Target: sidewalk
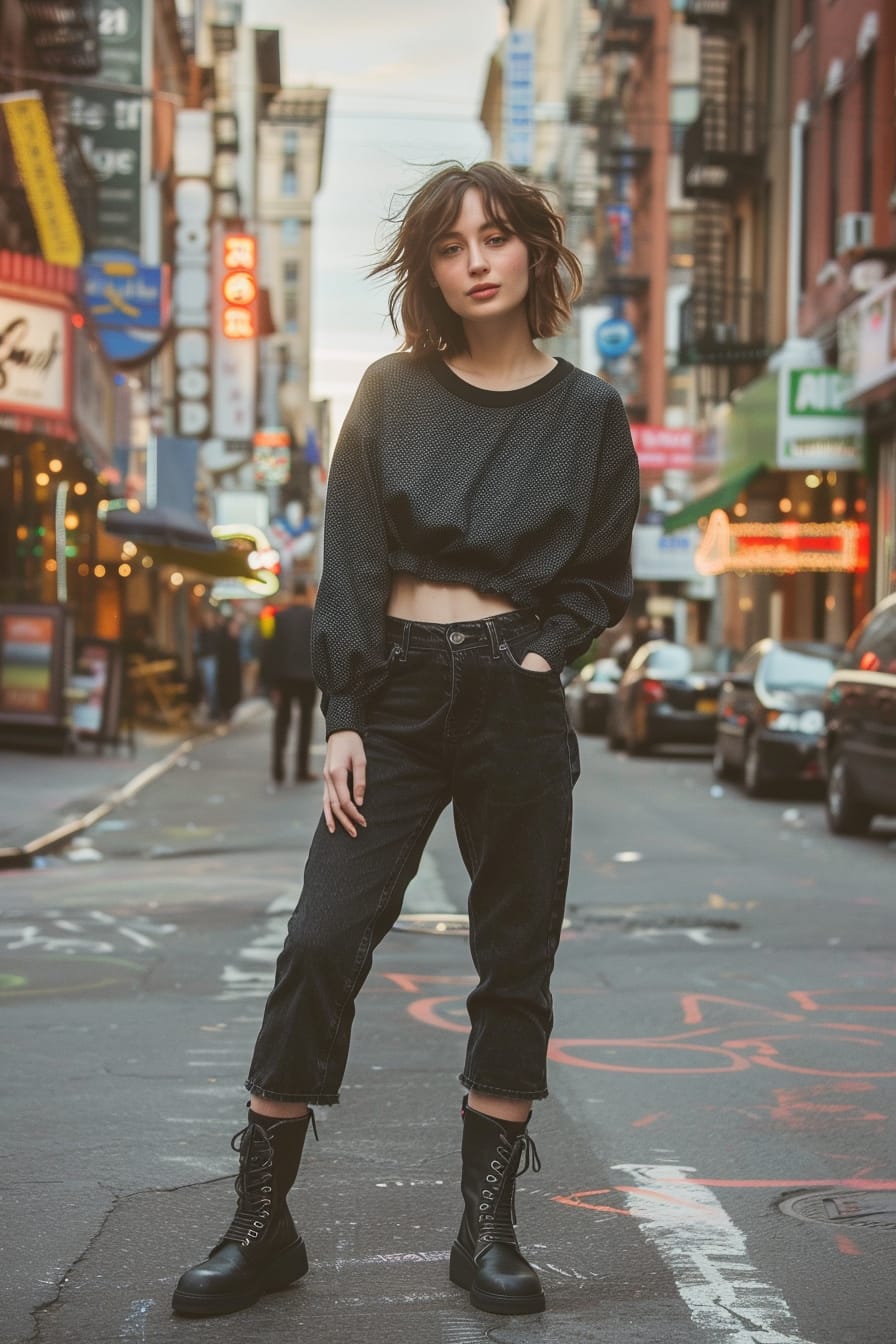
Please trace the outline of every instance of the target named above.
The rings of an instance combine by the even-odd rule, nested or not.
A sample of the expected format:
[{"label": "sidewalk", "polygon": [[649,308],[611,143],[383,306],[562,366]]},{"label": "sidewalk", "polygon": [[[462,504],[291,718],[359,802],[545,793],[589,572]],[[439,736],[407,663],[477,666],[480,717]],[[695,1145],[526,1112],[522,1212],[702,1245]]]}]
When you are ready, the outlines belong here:
[{"label": "sidewalk", "polygon": [[106,812],[169,769],[198,740],[211,734],[225,734],[263,709],[264,701],[252,700],[239,705],[229,725],[189,724],[184,732],[139,728],[135,734],[135,754],[125,746],[108,748],[99,756],[91,744],[83,744],[74,755],[0,749],[0,867],[25,866],[36,856],[100,819]]}]

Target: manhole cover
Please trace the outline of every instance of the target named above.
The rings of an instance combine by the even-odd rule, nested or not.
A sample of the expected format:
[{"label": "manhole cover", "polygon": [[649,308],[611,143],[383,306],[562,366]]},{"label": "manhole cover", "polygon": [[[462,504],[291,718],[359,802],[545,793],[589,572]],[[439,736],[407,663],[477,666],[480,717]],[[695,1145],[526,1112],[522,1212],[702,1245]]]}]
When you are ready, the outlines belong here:
[{"label": "manhole cover", "polygon": [[845,1190],[841,1188],[833,1187],[786,1197],[778,1206],[783,1213],[803,1220],[835,1224],[839,1227],[864,1226],[896,1230],[896,1191]]}]

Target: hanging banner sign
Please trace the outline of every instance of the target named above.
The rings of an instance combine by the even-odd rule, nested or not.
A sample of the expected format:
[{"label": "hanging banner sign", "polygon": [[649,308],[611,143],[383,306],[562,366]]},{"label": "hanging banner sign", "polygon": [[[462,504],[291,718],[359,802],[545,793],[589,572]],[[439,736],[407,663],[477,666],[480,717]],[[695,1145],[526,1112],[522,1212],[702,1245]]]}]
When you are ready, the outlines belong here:
[{"label": "hanging banner sign", "polygon": [[[125,247],[140,254],[141,230],[143,120],[148,114],[142,96],[92,85],[75,90],[68,101],[68,122],[81,132],[81,145],[99,179],[96,239],[101,248]],[[142,88],[145,83],[143,64],[143,0],[99,0],[98,13],[101,59],[98,82]]]},{"label": "hanging banner sign", "polygon": [[47,262],[74,267],[80,266],[83,253],[81,234],[68,192],[57,162],[51,130],[42,99],[36,91],[0,97],[7,128],[15,159],[35,225],[42,255]]},{"label": "hanging banner sign", "polygon": [[168,321],[170,302],[167,267],[142,265],[136,254],[120,250],[107,250],[90,254],[83,270],[83,291],[86,305],[95,324],[100,327],[118,327],[160,330]]},{"label": "hanging banner sign", "polygon": [[257,240],[251,235],[226,230],[221,223],[214,230],[213,271],[213,361],[212,428],[214,434],[230,442],[251,440],[255,429],[258,333],[257,310]]},{"label": "hanging banner sign", "polygon": [[527,168],[532,164],[534,156],[535,54],[535,38],[534,31],[514,28],[507,34],[505,55],[503,116],[504,122],[504,160],[513,168]]},{"label": "hanging banner sign", "polygon": [[64,307],[31,303],[0,294],[0,414],[28,415],[50,420],[68,422],[70,417],[69,378],[71,356],[70,315]]}]

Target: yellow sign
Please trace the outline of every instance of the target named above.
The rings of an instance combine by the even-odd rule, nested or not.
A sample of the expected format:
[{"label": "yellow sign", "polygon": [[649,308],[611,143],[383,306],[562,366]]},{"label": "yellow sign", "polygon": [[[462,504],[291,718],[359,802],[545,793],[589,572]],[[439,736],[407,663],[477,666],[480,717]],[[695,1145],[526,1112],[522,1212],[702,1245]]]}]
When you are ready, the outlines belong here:
[{"label": "yellow sign", "polygon": [[49,122],[40,95],[32,91],[0,98],[16,163],[36,227],[42,255],[48,263],[76,267],[81,265],[83,254],[82,238],[72,204],[56,158]]}]

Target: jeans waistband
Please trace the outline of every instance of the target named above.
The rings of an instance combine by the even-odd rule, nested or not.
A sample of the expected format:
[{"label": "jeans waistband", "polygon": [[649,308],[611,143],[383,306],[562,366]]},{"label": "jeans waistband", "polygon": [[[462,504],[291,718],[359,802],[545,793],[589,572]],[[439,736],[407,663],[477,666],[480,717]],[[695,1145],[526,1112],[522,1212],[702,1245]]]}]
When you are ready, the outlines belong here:
[{"label": "jeans waistband", "polygon": [[[409,649],[456,651],[469,648],[490,647],[496,653],[497,644],[505,639],[537,632],[540,628],[537,614],[530,608],[503,613],[479,620],[453,622],[445,624],[404,620],[391,616],[386,617],[385,630],[389,644],[405,652]],[[493,634],[488,630],[491,625]]]}]

